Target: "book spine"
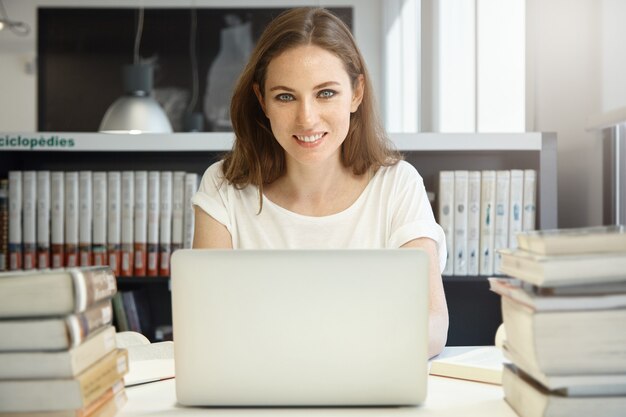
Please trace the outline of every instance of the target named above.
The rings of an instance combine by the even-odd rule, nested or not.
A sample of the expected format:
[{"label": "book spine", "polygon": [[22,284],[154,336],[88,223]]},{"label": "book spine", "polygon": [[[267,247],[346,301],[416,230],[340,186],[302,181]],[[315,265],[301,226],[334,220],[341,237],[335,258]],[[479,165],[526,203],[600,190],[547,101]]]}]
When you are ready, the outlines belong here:
[{"label": "book spine", "polygon": [[9,183],[8,179],[0,179],[0,272],[6,271],[9,269],[8,262],[9,257],[8,253],[9,231]]},{"label": "book spine", "polygon": [[79,189],[78,182],[78,172],[66,172],[65,177],[65,267],[74,267],[78,266],[78,249],[79,237],[78,233],[79,223],[79,199],[78,195]]},{"label": "book spine", "polygon": [[108,389],[128,372],[128,352],[124,349],[116,349],[115,351],[108,354],[101,360],[77,377],[80,384],[82,396],[82,400],[83,405],[87,405],[98,399],[98,397],[104,394]]},{"label": "book spine", "polygon": [[69,343],[68,348],[76,347],[82,343],[97,331],[111,324],[113,317],[113,309],[111,299],[106,299],[86,309],[84,312],[67,316],[66,321],[69,337]]},{"label": "book spine", "polygon": [[78,268],[69,270],[72,277],[74,286],[75,308],[76,313],[84,311],[90,306],[101,300],[111,297],[117,292],[117,285],[116,278],[109,266],[102,267]]},{"label": "book spine", "polygon": [[183,247],[184,233],[183,229],[184,225],[185,195],[185,172],[177,171],[173,174],[172,197],[172,244],[171,248],[172,252]]},{"label": "book spine", "polygon": [[159,221],[160,187],[160,173],[157,171],[149,171],[148,176],[148,246],[147,276],[157,276],[159,267],[158,263],[159,247]]},{"label": "book spine", "polygon": [[100,171],[93,173],[93,244],[92,248],[93,252],[93,265],[100,266],[107,265],[107,241],[106,237],[107,227],[107,173]]},{"label": "book spine", "polygon": [[439,223],[443,230],[445,235],[446,241],[447,256],[446,265],[442,273],[444,275],[454,275],[454,187],[454,171],[439,171],[439,184],[438,215]]},{"label": "book spine", "polygon": [[480,275],[489,275],[493,274],[494,262],[495,205],[496,183],[496,172],[492,170],[486,170],[481,172],[481,198],[480,231],[480,256],[479,261],[480,267],[479,271]]},{"label": "book spine", "polygon": [[80,171],[79,174],[79,262],[80,266],[88,266],[92,265],[92,238],[93,216],[93,198],[92,171]]},{"label": "book spine", "polygon": [[147,272],[147,239],[148,217],[147,206],[148,208],[148,175],[147,171],[135,171],[135,197],[134,220],[134,272],[135,276],[146,276]]},{"label": "book spine", "polygon": [[107,230],[107,247],[108,263],[116,276],[120,276],[121,254],[121,173],[118,171],[112,171],[107,173],[107,188],[108,192],[107,201],[107,221],[108,225]]},{"label": "book spine", "polygon": [[159,261],[159,274],[162,276],[169,276],[170,272],[171,239],[172,219],[172,190],[173,176],[171,171],[162,171],[160,177],[160,207],[159,214],[160,218],[159,231],[159,246],[160,250]]},{"label": "book spine", "polygon": [[129,329],[131,331],[142,333],[141,323],[139,317],[135,296],[136,295],[135,291],[126,291],[122,293],[122,299],[128,323]]},{"label": "book spine", "polygon": [[134,218],[134,171],[123,171],[121,179],[121,196],[122,200],[121,213],[121,267],[120,276],[132,276],[134,272],[134,261],[133,257],[134,237],[133,238],[134,230],[133,222]]},{"label": "book spine", "polygon": [[64,235],[65,219],[65,173],[58,171],[51,172],[51,191],[50,195],[51,207],[51,232],[50,236],[51,244],[51,264],[52,268],[61,268],[65,265],[64,260],[64,251],[65,239]]},{"label": "book spine", "polygon": [[494,274],[501,274],[500,268],[501,256],[498,250],[507,248],[508,244],[509,214],[510,188],[510,171],[506,170],[501,170],[496,172],[496,203],[494,239],[494,250],[495,254],[494,261]]},{"label": "book spine", "polygon": [[77,409],[72,417],[114,417],[117,413],[126,402],[127,398],[124,389],[124,383],[123,379],[116,382],[99,397],[94,401],[81,409]]},{"label": "book spine", "polygon": [[535,224],[536,218],[536,182],[537,172],[533,169],[524,170],[523,199],[523,207],[522,230],[524,231],[535,230],[536,226]]},{"label": "book spine", "polygon": [[193,243],[194,229],[194,209],[191,203],[191,199],[198,189],[198,174],[194,173],[187,173],[185,176],[185,193],[183,225],[183,248],[191,248]]},{"label": "book spine", "polygon": [[17,270],[22,268],[22,171],[9,171],[9,245],[8,249],[9,257],[9,270]]},{"label": "book spine", "polygon": [[523,178],[524,172],[521,170],[510,170],[510,190],[509,211],[508,248],[513,249],[517,248],[517,234],[522,231],[523,192]]},{"label": "book spine", "polygon": [[50,171],[38,171],[37,174],[37,267],[40,269],[45,269],[50,267],[50,228],[51,206],[51,188]]},{"label": "book spine", "polygon": [[23,171],[23,236],[23,270],[29,270],[37,268],[36,255],[36,235],[37,215],[36,211],[37,207],[37,178],[36,171]]},{"label": "book spine", "polygon": [[476,276],[479,274],[480,234],[480,212],[481,190],[481,171],[470,171],[468,183],[468,231],[467,235],[468,241],[467,247],[468,261],[467,271],[469,276]]},{"label": "book spine", "polygon": [[129,331],[128,321],[126,312],[123,303],[122,292],[117,292],[112,298],[112,302],[114,313],[114,319],[115,325],[117,332]]},{"label": "book spine", "polygon": [[458,170],[454,172],[454,265],[454,275],[461,276],[467,275],[467,261],[468,257],[467,253],[468,233],[468,214],[467,210],[468,204],[468,183],[469,175],[468,171]]}]

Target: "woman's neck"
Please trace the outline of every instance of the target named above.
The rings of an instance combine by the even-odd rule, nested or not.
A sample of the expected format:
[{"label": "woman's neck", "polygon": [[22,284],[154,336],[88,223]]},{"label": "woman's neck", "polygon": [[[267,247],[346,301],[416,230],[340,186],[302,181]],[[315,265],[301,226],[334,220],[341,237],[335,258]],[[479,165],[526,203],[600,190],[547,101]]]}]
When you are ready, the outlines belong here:
[{"label": "woman's neck", "polygon": [[265,187],[265,195],[273,202],[286,209],[300,214],[312,216],[325,216],[340,212],[351,206],[358,198],[366,187],[369,180],[369,175],[358,176],[352,173],[351,169],[345,167],[339,163],[322,167],[318,166],[314,167],[292,164],[287,163],[286,174]]}]

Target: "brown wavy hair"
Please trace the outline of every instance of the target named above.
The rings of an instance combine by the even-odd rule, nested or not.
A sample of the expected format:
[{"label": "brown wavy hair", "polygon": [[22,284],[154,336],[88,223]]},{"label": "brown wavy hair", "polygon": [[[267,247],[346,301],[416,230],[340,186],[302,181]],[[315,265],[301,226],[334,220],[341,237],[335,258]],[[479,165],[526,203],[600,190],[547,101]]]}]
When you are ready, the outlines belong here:
[{"label": "brown wavy hair", "polygon": [[286,169],[285,152],[274,137],[269,123],[253,90],[254,84],[258,84],[262,93],[269,62],[286,50],[303,45],[315,45],[333,53],[341,59],[355,89],[359,76],[364,75],[364,94],[359,108],[351,116],[349,131],[341,149],[341,160],[344,166],[351,168],[354,174],[361,175],[372,169],[395,164],[401,157],[385,133],[375,109],[375,101],[369,75],[363,58],[349,29],[337,16],[323,8],[293,8],[282,13],[270,22],[258,41],[249,61],[241,75],[234,90],[230,108],[230,112],[235,138],[233,149],[224,157],[223,170],[226,180],[240,189],[251,184],[259,187],[262,199],[263,185],[271,183],[284,174]]}]

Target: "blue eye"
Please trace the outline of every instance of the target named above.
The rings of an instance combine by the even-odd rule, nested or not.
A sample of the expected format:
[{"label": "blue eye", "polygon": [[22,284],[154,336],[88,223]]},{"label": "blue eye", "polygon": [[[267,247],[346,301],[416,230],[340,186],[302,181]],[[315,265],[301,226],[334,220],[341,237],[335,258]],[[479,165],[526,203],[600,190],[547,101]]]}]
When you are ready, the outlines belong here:
[{"label": "blue eye", "polygon": [[323,90],[318,93],[318,97],[323,98],[330,98],[336,95],[336,91],[328,89],[324,90]]},{"label": "blue eye", "polygon": [[277,94],[276,99],[279,101],[286,102],[295,100],[294,99],[294,98],[291,94],[283,93],[278,95]]}]

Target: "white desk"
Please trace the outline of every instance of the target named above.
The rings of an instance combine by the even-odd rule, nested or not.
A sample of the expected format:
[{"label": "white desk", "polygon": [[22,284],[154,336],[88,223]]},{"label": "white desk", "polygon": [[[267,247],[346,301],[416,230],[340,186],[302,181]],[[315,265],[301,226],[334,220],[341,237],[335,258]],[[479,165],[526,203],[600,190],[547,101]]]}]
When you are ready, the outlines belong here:
[{"label": "white desk", "polygon": [[339,416],[343,417],[356,416],[362,417],[412,416],[489,417],[493,416],[518,417],[504,401],[502,387],[494,385],[433,376],[429,376],[427,400],[421,407],[344,408],[192,408],[177,406],[174,379],[127,388],[128,403],[121,410],[118,417],[145,416],[185,416],[198,415],[236,417],[278,416],[283,417],[317,416],[330,417]]}]

